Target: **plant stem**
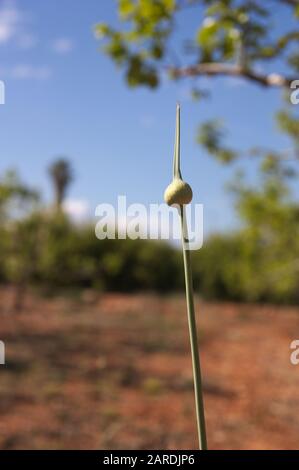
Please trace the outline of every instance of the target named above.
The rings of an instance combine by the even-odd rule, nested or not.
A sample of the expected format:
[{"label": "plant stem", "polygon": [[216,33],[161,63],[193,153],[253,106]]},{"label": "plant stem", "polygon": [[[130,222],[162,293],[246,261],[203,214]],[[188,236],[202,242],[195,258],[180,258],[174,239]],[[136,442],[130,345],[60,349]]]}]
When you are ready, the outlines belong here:
[{"label": "plant stem", "polygon": [[181,205],[179,210],[181,223],[182,244],[184,265],[185,277],[186,294],[188,318],[190,339],[193,371],[194,386],[196,413],[198,434],[199,446],[199,450],[207,450],[207,443],[205,423],[202,384],[199,351],[196,324],[194,304],[193,284],[190,251],[188,245],[189,242],[185,211],[184,207]]},{"label": "plant stem", "polygon": [[173,178],[182,178],[181,172],[180,169],[180,106],[181,105],[177,104],[176,113],[176,122],[175,143],[174,153],[173,168]]},{"label": "plant stem", "polygon": [[[189,239],[184,205],[179,207],[179,212],[181,223],[181,230],[185,277],[186,293],[187,306],[189,329],[193,370],[194,386],[196,412],[199,446],[200,450],[207,450],[207,444],[205,424],[201,374],[199,353],[194,304],[193,287],[192,272],[189,245]],[[173,179],[182,178],[180,167],[180,105],[177,103],[176,114],[176,125],[175,142],[173,168]]]}]

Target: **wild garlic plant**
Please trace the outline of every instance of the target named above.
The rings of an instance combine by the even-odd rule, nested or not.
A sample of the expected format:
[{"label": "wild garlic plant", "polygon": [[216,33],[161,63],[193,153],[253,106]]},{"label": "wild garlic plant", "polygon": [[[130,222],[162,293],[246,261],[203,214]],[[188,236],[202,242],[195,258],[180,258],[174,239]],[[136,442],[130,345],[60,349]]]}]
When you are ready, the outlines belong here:
[{"label": "wild garlic plant", "polygon": [[165,202],[171,206],[175,205],[178,209],[180,219],[185,282],[188,319],[192,361],[197,424],[199,445],[200,450],[207,450],[207,444],[204,409],[201,372],[199,350],[196,323],[194,301],[192,271],[189,244],[188,232],[185,209],[185,205],[190,203],[193,197],[192,189],[189,184],[183,181],[180,168],[180,106],[177,104],[176,119],[176,125],[175,146],[173,166],[173,180],[166,190],[164,196]]}]

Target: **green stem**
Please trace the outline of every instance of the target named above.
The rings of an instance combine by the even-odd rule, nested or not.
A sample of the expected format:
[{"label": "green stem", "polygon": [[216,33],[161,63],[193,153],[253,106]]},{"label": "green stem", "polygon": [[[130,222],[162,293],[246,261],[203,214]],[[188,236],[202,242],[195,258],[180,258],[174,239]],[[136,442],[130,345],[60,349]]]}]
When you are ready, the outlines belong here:
[{"label": "green stem", "polygon": [[179,178],[181,179],[182,177],[180,169],[180,106],[181,105],[177,104],[176,113],[176,122],[175,143],[174,153],[173,166],[173,178]]},{"label": "green stem", "polygon": [[199,445],[200,450],[207,450],[207,443],[205,423],[202,384],[199,351],[196,324],[194,304],[193,285],[190,252],[188,245],[189,241],[188,236],[188,232],[186,220],[185,210],[183,206],[180,206],[180,211],[182,242],[185,278],[187,307],[191,349],[194,384],[195,402],[198,433]]}]

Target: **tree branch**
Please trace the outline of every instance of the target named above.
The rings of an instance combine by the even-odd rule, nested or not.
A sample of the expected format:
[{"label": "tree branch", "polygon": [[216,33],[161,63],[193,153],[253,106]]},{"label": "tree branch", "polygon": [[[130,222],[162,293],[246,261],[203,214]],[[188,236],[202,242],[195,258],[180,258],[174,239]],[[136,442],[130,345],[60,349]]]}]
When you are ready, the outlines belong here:
[{"label": "tree branch", "polygon": [[283,3],[287,4],[291,6],[299,6],[299,0],[280,0],[281,3]]},{"label": "tree branch", "polygon": [[255,82],[260,85],[268,87],[285,87],[289,88],[291,82],[299,78],[299,77],[286,77],[277,73],[273,73],[266,75],[260,74],[252,70],[235,65],[232,65],[224,63],[201,63],[196,65],[179,68],[173,67],[167,68],[174,78],[193,77],[206,75],[211,76],[233,76],[243,78]]}]

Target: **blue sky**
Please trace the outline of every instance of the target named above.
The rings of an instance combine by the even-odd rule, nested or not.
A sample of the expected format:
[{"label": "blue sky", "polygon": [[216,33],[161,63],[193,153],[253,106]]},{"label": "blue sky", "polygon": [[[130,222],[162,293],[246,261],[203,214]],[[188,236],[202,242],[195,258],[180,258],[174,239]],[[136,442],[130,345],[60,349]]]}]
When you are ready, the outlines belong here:
[{"label": "blue sky", "polygon": [[[174,134],[175,106],[178,100],[182,104],[182,168],[185,179],[192,185],[196,202],[204,203],[205,231],[228,229],[237,223],[231,200],[224,187],[232,175],[232,167],[224,167],[213,161],[195,142],[197,124],[209,118],[225,118],[230,132],[228,141],[230,145],[244,149],[254,145],[270,146],[279,149],[287,148],[289,142],[277,131],[272,113],[281,105],[279,90],[267,90],[232,79],[219,79],[208,82],[213,98],[202,102],[193,102],[188,95],[188,83],[165,83],[155,92],[144,89],[128,89],[121,74],[110,60],[99,51],[100,45],[93,35],[92,26],[98,22],[116,22],[115,2],[111,0],[60,0],[42,1],[38,0],[0,1],[0,77],[6,85],[6,104],[0,107],[0,128],[1,144],[0,173],[9,168],[17,168],[24,180],[42,190],[46,202],[50,201],[52,196],[47,170],[50,163],[57,155],[66,155],[71,159],[76,177],[68,195],[71,206],[79,211],[86,206],[91,216],[97,204],[104,202],[115,202],[118,194],[126,194],[129,202],[149,203],[162,201],[164,189],[170,181]],[[190,29],[195,29],[200,17],[192,12],[185,13],[179,20],[179,37],[187,37]],[[288,19],[277,9],[274,15],[281,24]],[[254,165],[246,163],[245,168],[250,176],[254,179]]]}]

